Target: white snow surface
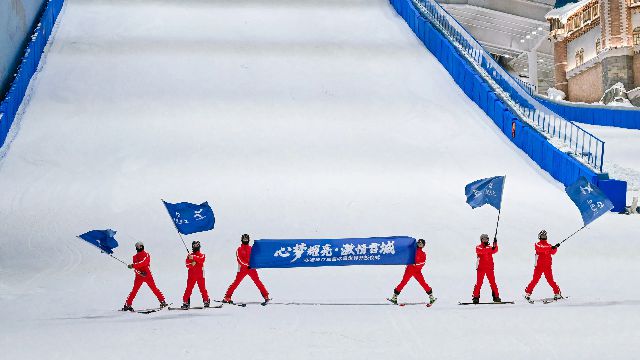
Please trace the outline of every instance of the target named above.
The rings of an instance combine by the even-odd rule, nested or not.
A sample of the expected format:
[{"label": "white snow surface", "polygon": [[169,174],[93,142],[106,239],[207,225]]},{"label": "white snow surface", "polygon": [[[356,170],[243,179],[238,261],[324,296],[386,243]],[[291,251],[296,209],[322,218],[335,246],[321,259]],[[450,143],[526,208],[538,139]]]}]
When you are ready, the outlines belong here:
[{"label": "white snow surface", "polygon": [[[485,114],[469,100],[386,1],[98,1],[68,0],[43,70],[32,84],[31,100],[20,120],[20,129],[0,165],[0,348],[5,359],[424,359],[631,359],[638,345],[640,312],[638,217],[607,214],[561,246],[554,260],[554,274],[568,300],[548,305],[528,305],[520,297],[532,274],[534,240],[539,230],[546,229],[553,244],[582,226],[579,214],[560,185],[508,141]],[[407,235],[426,238],[428,257],[424,273],[439,300],[432,308],[381,306],[254,306],[144,315],[118,312],[133,282],[132,272],[74,237],[90,229],[115,228],[120,245],[115,255],[130,260],[136,239],[146,242],[157,284],[174,305],[179,304],[185,284],[184,249],[159,199],[212,203],[217,221],[215,230],[184,237],[203,241],[209,293],[219,299],[235,275],[235,249],[243,232],[255,238],[313,238]],[[275,301],[384,303],[404,271],[402,265],[259,270],[260,275]],[[470,300],[475,274],[475,246],[481,233],[493,233],[497,211],[487,207],[473,210],[465,203],[464,186],[475,179],[507,174],[500,228],[500,252],[495,256],[497,280],[504,300],[516,300],[516,305],[463,307],[456,302]],[[248,278],[234,295],[235,300],[256,301],[260,296]],[[399,298],[404,301],[424,301],[427,295],[412,281]],[[158,304],[144,286],[133,305],[140,309]],[[535,299],[552,295],[543,278],[534,292]],[[481,300],[490,300],[490,290],[485,281]],[[196,289],[191,302],[201,302]]]},{"label": "white snow surface", "polygon": [[566,23],[569,17],[570,17],[578,11],[584,6],[591,2],[593,0],[580,0],[580,1],[569,3],[559,8],[555,8],[548,12],[545,16],[546,19],[558,18],[562,23]]}]

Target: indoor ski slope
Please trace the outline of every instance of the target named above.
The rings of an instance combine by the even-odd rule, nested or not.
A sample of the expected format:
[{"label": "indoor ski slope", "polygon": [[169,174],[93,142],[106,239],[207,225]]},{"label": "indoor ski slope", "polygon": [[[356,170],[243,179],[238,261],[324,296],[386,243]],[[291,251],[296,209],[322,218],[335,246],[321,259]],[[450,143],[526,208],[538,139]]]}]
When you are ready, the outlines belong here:
[{"label": "indoor ski slope", "polygon": [[[539,230],[546,228],[553,244],[582,226],[579,214],[560,185],[513,146],[485,114],[468,99],[385,0],[111,1],[68,0],[40,72],[32,83],[31,98],[14,130],[18,133],[0,164],[0,345],[4,359],[574,359],[631,359],[640,334],[640,290],[638,286],[640,217],[607,214],[561,247],[553,262],[556,279],[569,300],[549,305],[528,305],[520,297],[532,274],[534,241]],[[434,307],[354,306],[254,306],[144,315],[118,312],[133,283],[133,272],[74,237],[91,229],[115,228],[121,245],[115,255],[130,260],[135,240],[145,241],[158,287],[177,306],[186,282],[185,251],[159,199],[211,203],[216,214],[216,230],[186,237],[203,241],[209,294],[219,299],[236,274],[235,249],[243,232],[258,238],[352,237],[407,235],[427,239],[428,260],[424,272],[438,300]],[[384,303],[403,274],[403,266],[259,270],[262,279],[276,301]],[[456,302],[470,299],[475,276],[475,246],[482,232],[493,234],[497,212],[490,208],[471,210],[465,202],[463,187],[474,179],[507,174],[500,228],[500,251],[495,257],[497,278],[503,300],[516,300],[515,306],[460,307]],[[235,300],[257,301],[260,295],[251,282],[244,282],[234,296]],[[403,292],[401,300],[423,301],[427,297],[414,281]],[[142,289],[133,307],[144,308],[158,304],[148,289]],[[536,298],[552,295],[543,279],[534,292]],[[482,300],[488,300],[491,292],[485,282]],[[196,290],[191,303],[201,303]]]}]

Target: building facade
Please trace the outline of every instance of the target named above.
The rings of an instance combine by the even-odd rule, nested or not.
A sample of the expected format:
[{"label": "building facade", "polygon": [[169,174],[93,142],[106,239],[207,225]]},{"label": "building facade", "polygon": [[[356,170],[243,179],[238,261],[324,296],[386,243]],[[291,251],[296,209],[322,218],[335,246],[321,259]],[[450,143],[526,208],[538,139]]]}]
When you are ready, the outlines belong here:
[{"label": "building facade", "polygon": [[599,101],[605,91],[617,83],[622,83],[627,91],[640,86],[640,24],[640,0],[584,0],[571,3],[548,13],[546,17],[550,24],[550,38],[554,43],[555,87],[566,94],[566,100],[591,103]]}]

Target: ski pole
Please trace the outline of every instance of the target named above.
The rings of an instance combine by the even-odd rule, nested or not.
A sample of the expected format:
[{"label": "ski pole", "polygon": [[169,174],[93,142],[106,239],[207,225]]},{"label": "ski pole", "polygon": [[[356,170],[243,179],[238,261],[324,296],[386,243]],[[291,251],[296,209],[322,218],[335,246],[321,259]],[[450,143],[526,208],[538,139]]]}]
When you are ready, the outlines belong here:
[{"label": "ski pole", "polygon": [[[497,237],[498,230],[500,218],[501,210],[501,205],[500,203],[500,208],[498,214],[497,220],[495,233],[494,235],[494,239],[498,238]],[[501,195],[502,196],[504,188],[504,185],[506,181],[506,176],[505,174],[504,179],[502,186]],[[501,199],[502,201],[502,198]]]},{"label": "ski pole", "polygon": [[[110,257],[120,262],[128,267],[130,265],[120,259],[112,255],[113,254],[108,254]],[[147,274],[144,274],[140,271],[136,269],[133,269],[135,273],[136,273],[144,277]]]},{"label": "ski pole", "polygon": [[[171,217],[171,214],[168,213],[168,215],[169,215],[173,225],[177,232],[186,250],[188,254],[189,253],[189,249],[188,249],[184,240],[182,236],[175,223]],[[163,203],[163,207],[165,202],[163,199],[162,199],[161,200]],[[165,208],[166,210],[166,205]]]}]

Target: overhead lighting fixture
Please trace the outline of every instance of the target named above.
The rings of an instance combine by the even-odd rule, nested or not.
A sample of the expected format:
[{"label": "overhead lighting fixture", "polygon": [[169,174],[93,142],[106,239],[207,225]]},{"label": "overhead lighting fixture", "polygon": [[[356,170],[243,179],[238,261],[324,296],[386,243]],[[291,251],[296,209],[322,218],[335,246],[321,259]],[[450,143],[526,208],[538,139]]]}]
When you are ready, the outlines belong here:
[{"label": "overhead lighting fixture", "polygon": [[538,27],[538,29],[537,30],[541,31],[544,29],[542,27]]},{"label": "overhead lighting fixture", "polygon": [[538,33],[536,31],[532,31],[532,34],[535,35]]},{"label": "overhead lighting fixture", "polygon": [[529,35],[528,35],[524,38],[529,39],[532,37]]},{"label": "overhead lighting fixture", "polygon": [[537,61],[541,63],[545,61],[543,59],[539,59],[539,60]]},{"label": "overhead lighting fixture", "polygon": [[523,39],[521,39],[520,42],[523,43],[526,41]]},{"label": "overhead lighting fixture", "polygon": [[528,71],[528,69],[526,68],[524,68],[524,71]]}]

